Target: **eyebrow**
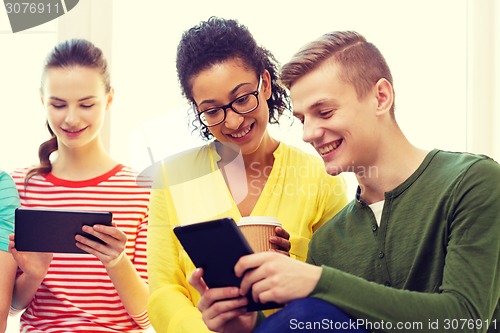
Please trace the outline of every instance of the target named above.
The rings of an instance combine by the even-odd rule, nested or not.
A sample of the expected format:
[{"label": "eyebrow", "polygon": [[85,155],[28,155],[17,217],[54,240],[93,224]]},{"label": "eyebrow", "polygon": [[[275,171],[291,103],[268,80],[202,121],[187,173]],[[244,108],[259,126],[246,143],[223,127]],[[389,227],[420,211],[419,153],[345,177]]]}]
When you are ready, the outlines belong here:
[{"label": "eyebrow", "polygon": [[[246,83],[241,83],[234,87],[229,93],[230,95],[234,95],[242,86],[253,84],[250,82],[244,82]],[[200,106],[207,103],[213,103],[216,101],[212,99],[207,99],[209,100],[204,100],[197,105]]]},{"label": "eyebrow", "polygon": [[321,107],[326,104],[331,103],[335,103],[337,102],[333,99],[325,99],[327,98],[319,100],[312,104],[312,105],[308,108],[313,109]]},{"label": "eyebrow", "polygon": [[[314,110],[320,108],[326,104],[338,104],[338,103],[335,99],[331,99],[323,98],[325,99],[321,99],[315,102],[306,109]],[[296,111],[292,112],[292,113],[294,117],[302,116],[303,114],[300,112],[294,112]]]},{"label": "eyebrow", "polygon": [[[66,102],[66,100],[62,99],[57,97],[51,96],[49,99],[61,102]],[[96,96],[89,96],[82,98],[77,101],[80,102],[85,101],[89,99],[96,98]]]}]

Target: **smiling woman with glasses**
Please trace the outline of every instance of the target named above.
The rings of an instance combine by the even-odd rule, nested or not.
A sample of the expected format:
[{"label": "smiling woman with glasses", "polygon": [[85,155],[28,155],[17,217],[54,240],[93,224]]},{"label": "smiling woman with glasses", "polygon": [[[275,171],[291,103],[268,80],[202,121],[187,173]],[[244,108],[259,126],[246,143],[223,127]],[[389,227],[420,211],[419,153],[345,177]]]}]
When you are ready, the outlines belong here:
[{"label": "smiling woman with glasses", "polygon": [[[164,160],[151,197],[150,216],[148,234],[148,270],[151,295],[149,300],[148,314],[157,333],[206,333],[211,332],[203,321],[197,305],[201,296],[188,281],[193,273],[200,274],[176,239],[171,226],[198,222],[223,217],[231,217],[238,223],[244,216],[272,216],[278,218],[283,228],[276,227],[276,235],[268,240],[278,247],[277,251],[304,262],[312,234],[347,203],[344,179],[327,175],[321,160],[275,139],[268,133],[268,124],[277,122],[283,113],[290,112],[288,94],[277,82],[278,64],[268,50],[258,45],[247,28],[234,20],[213,17],[184,32],[177,50],[177,73],[183,94],[193,106],[194,123],[207,145]],[[240,302],[244,312],[246,299],[222,289],[213,291],[233,300],[220,302]]]}]

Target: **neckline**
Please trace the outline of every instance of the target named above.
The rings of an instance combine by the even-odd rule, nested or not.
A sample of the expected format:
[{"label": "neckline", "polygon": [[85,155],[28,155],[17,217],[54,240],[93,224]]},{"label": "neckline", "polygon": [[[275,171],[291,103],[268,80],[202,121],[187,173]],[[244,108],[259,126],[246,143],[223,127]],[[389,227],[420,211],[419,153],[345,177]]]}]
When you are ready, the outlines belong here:
[{"label": "neckline", "polygon": [[[427,154],[422,162],[413,174],[412,174],[403,182],[392,190],[384,193],[384,201],[398,196],[414,183],[420,176],[428,166],[434,157],[440,150],[438,149],[433,149]],[[355,197],[357,202],[363,205],[368,205],[360,199],[361,188],[358,186]]]},{"label": "neckline", "polygon": [[61,186],[73,188],[78,188],[90,186],[95,186],[104,181],[108,179],[124,168],[123,164],[118,164],[110,170],[99,176],[92,178],[84,180],[77,180],[79,181],[65,179],[57,177],[52,173],[50,173],[45,176],[45,180],[57,186]]},{"label": "neckline", "polygon": [[[266,199],[262,199],[262,194],[266,192],[269,185],[269,180],[273,178],[274,178],[274,174],[279,171],[275,171],[279,168],[276,167],[278,161],[282,155],[282,151],[284,146],[280,140],[277,148],[276,148],[274,152],[273,151],[274,161],[271,170],[264,186],[253,208],[248,216],[255,216],[256,212],[260,209],[261,201]],[[235,206],[235,208],[239,215],[240,219],[243,217],[236,203],[233,198],[233,203]]]}]

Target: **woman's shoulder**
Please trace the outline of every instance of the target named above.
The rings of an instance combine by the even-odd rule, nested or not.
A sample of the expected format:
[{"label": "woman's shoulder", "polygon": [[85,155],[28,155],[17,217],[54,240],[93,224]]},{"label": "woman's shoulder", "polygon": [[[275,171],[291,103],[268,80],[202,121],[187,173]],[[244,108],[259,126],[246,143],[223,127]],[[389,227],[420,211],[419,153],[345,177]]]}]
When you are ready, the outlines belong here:
[{"label": "woman's shoulder", "polygon": [[125,186],[137,186],[141,188],[145,188],[149,189],[152,185],[153,179],[150,175],[144,173],[130,166],[120,164],[116,166],[116,171],[110,178],[109,176],[109,181],[119,182]]},{"label": "woman's shoulder", "polygon": [[308,183],[312,182],[314,183],[319,182],[337,182],[337,177],[332,176],[327,173],[323,162],[321,158],[303,150],[297,147],[282,143],[281,143],[279,148],[280,152],[276,156],[275,164],[273,168],[280,168],[280,175],[286,175],[286,177],[292,177],[295,179],[299,178],[301,182]]},{"label": "woman's shoulder", "polygon": [[10,174],[10,175],[14,180],[18,180],[20,179],[24,180],[26,177],[29,171],[35,167],[36,166],[30,166],[28,167],[19,167],[14,169]]},{"label": "woman's shoulder", "polygon": [[11,180],[11,176],[6,172],[2,169],[0,169],[0,181],[9,181],[10,178]]},{"label": "woman's shoulder", "polygon": [[117,164],[117,166],[113,169],[116,170],[115,176],[116,175],[120,177],[136,177],[139,173],[135,168],[122,164]]},{"label": "woman's shoulder", "polygon": [[319,167],[324,170],[324,165],[322,160],[320,157],[295,146],[293,146],[283,142],[281,142],[279,147],[277,151],[279,154],[287,157],[289,163],[293,163],[306,164],[315,167]]},{"label": "woman's shoulder", "polygon": [[165,177],[168,177],[170,183],[181,183],[199,177],[206,175],[214,171],[217,167],[216,163],[221,159],[217,152],[214,145],[205,145],[180,152],[155,162],[141,170],[138,176],[145,179],[152,179],[163,184],[161,180]]},{"label": "woman's shoulder", "polygon": [[11,188],[15,188],[15,185],[13,180],[10,174],[5,171],[1,169],[0,170],[0,190],[2,189]]}]

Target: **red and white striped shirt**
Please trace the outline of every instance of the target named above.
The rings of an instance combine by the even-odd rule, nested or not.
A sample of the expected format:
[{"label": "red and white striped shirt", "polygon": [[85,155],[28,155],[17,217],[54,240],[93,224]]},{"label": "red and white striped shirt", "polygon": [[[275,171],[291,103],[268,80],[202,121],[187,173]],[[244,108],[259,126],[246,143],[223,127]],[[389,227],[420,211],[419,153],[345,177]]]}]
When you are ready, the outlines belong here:
[{"label": "red and white striped shirt", "polygon": [[[132,316],[126,311],[113,284],[100,260],[89,254],[54,254],[49,270],[33,299],[21,317],[20,332],[143,332],[150,324],[146,313]],[[114,222],[127,236],[126,252],[141,277],[147,282],[146,247],[148,208],[150,189],[137,185],[137,174],[127,167],[118,165],[110,171],[98,177],[83,181],[71,181],[60,179],[51,174],[45,176],[37,175],[31,178],[27,187],[23,184],[28,169],[16,170],[12,175],[18,189],[22,206],[49,209],[104,211],[112,212]]]}]

